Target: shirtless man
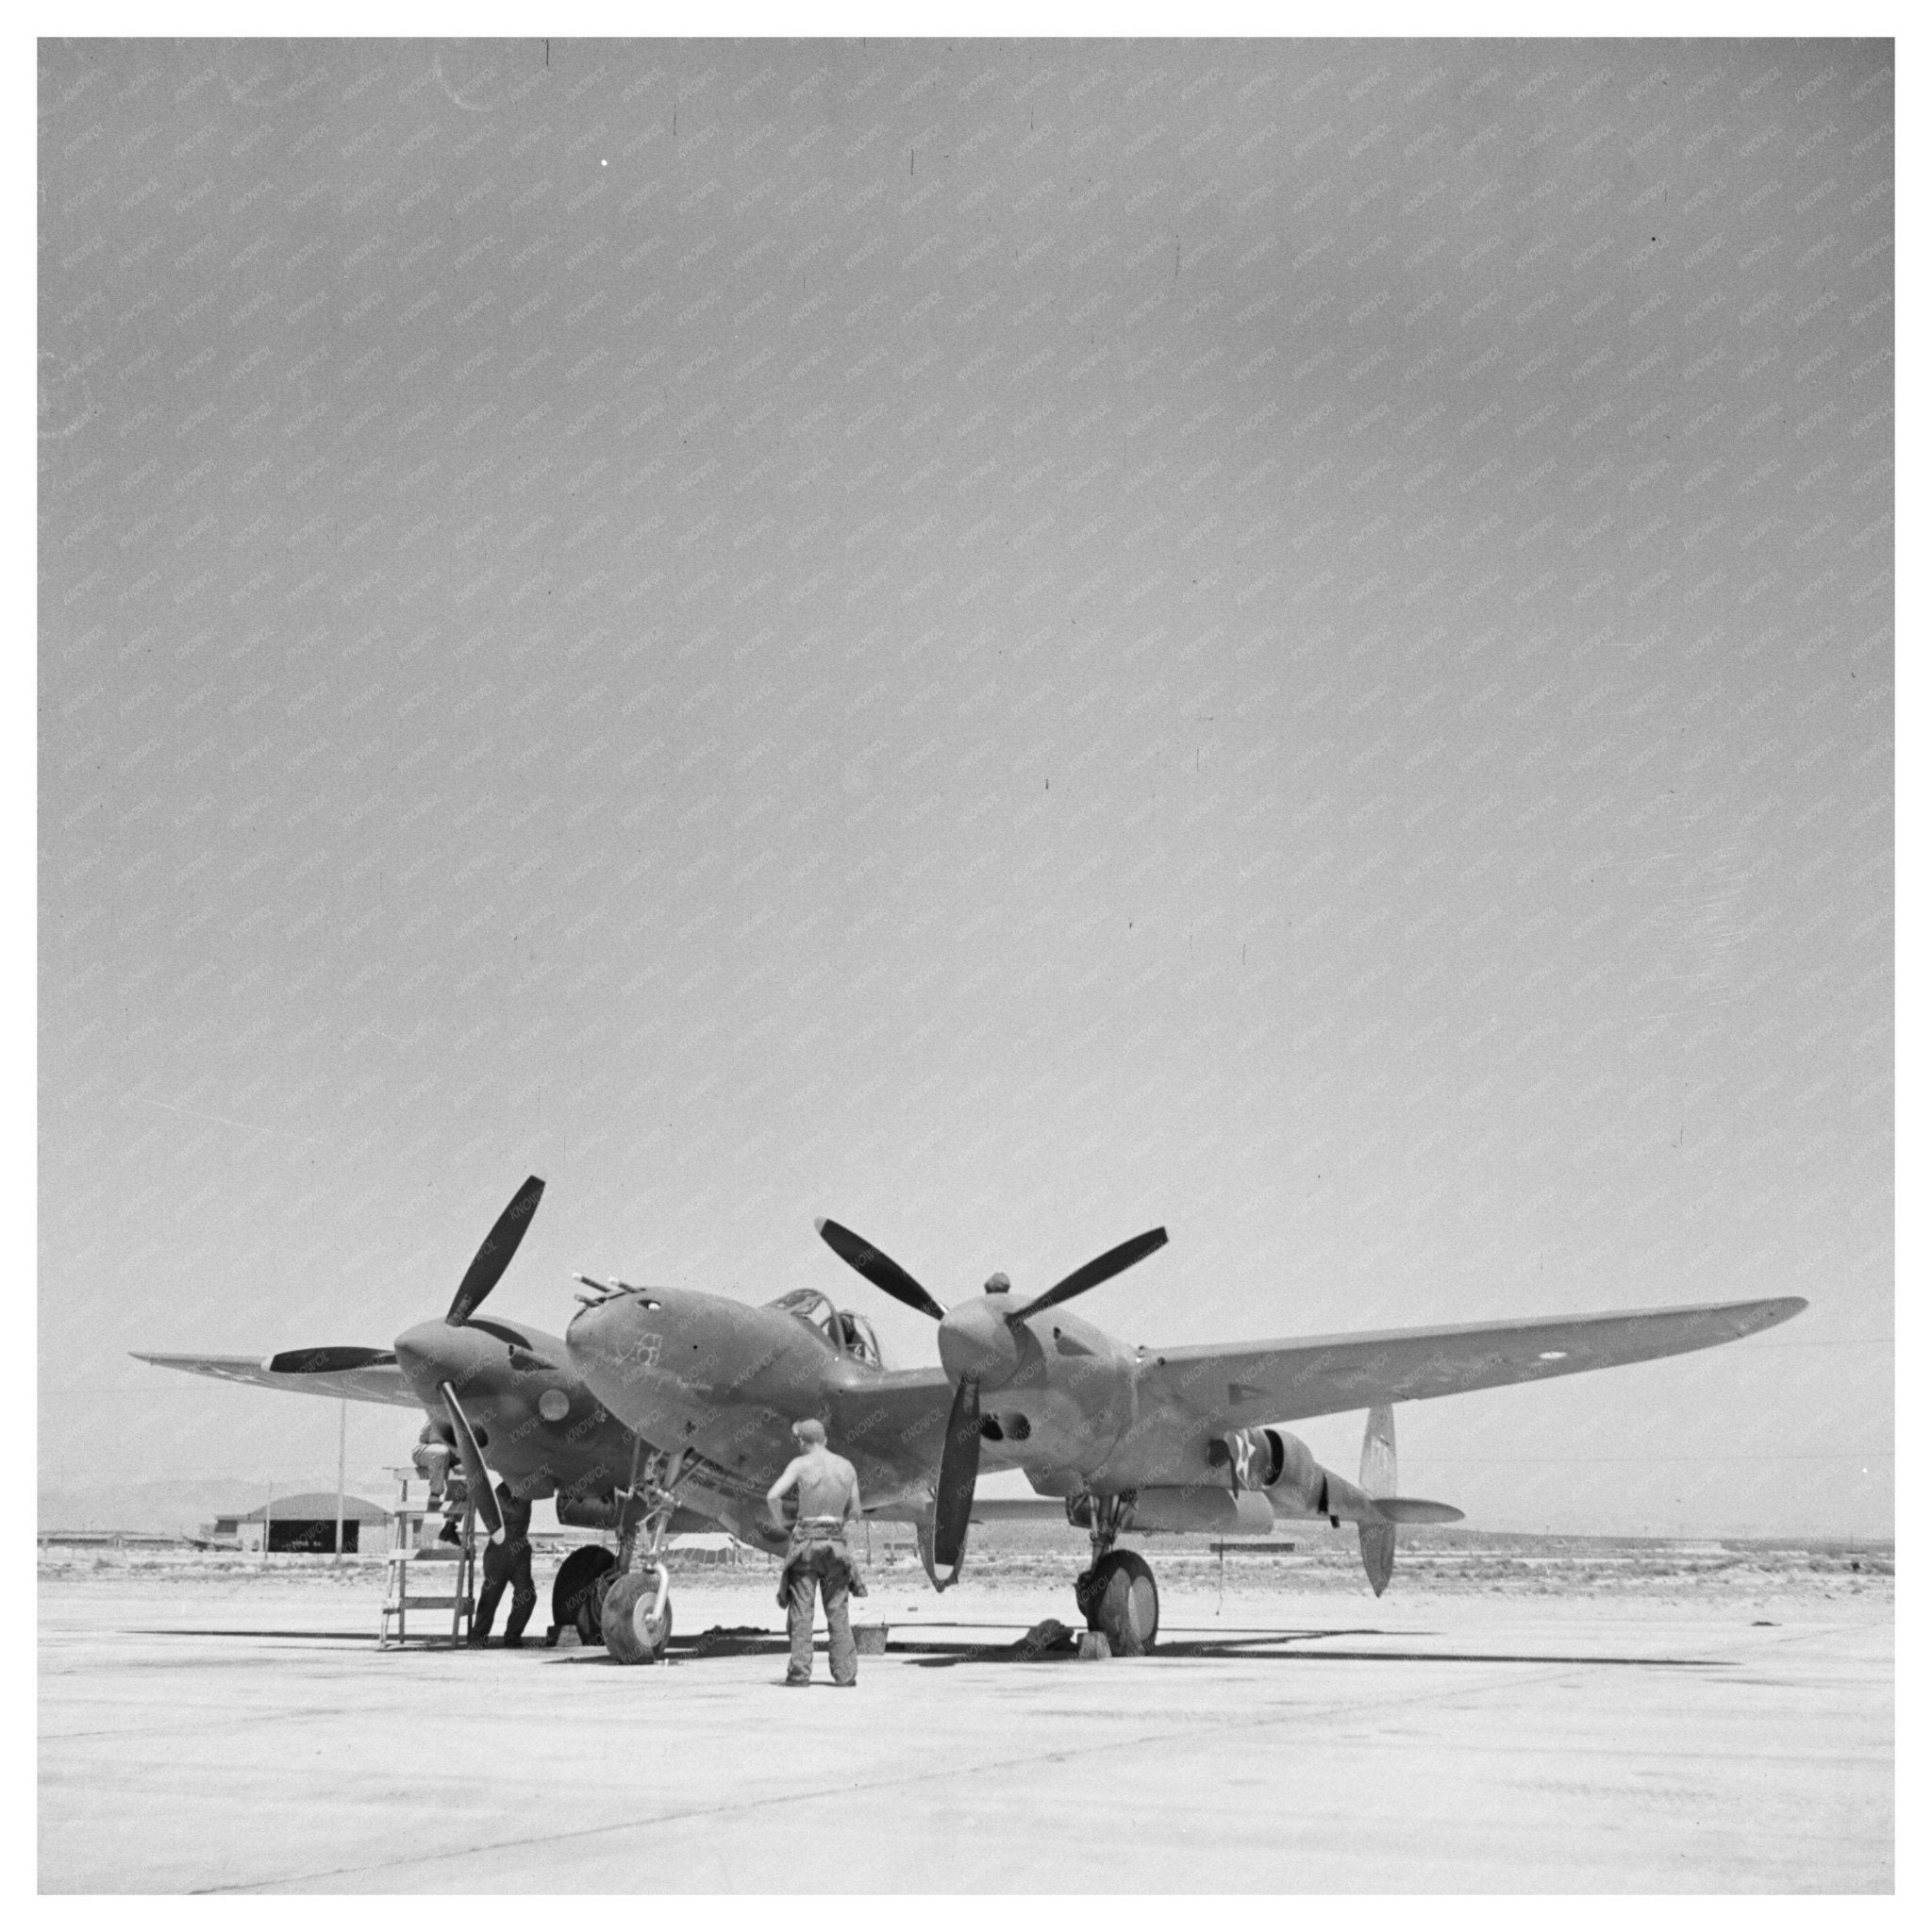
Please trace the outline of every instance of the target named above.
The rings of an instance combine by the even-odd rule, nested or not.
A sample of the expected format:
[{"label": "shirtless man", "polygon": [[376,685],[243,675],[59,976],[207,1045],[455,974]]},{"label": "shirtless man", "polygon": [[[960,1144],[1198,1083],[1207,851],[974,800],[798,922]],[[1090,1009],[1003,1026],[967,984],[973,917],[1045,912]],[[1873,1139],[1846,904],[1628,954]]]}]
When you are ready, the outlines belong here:
[{"label": "shirtless man", "polygon": [[768,1491],[767,1505],[775,1526],[786,1527],[781,1500],[795,1488],[798,1493],[797,1518],[791,1527],[790,1554],[780,1581],[779,1601],[787,1609],[791,1656],[785,1681],[788,1687],[806,1687],[810,1680],[815,1589],[823,1596],[829,1633],[830,1663],[835,1685],[848,1688],[857,1685],[857,1653],[849,1623],[848,1595],[866,1593],[854,1567],[845,1538],[845,1525],[861,1517],[858,1480],[852,1463],[827,1450],[824,1424],[809,1417],[795,1424],[792,1432],[801,1451]]}]

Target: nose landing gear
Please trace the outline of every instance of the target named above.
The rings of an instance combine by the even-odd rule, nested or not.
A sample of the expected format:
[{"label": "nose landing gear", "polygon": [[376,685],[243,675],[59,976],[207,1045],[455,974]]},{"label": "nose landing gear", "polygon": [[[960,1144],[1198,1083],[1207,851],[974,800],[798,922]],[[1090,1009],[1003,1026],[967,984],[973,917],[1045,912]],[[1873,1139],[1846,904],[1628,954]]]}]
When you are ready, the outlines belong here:
[{"label": "nose landing gear", "polygon": [[1134,1499],[1131,1492],[1078,1499],[1069,1504],[1069,1521],[1089,1526],[1092,1564],[1074,1580],[1075,1600],[1089,1628],[1105,1634],[1113,1656],[1142,1657],[1153,1651],[1159,1627],[1158,1592],[1151,1568],[1136,1552],[1113,1548]]},{"label": "nose landing gear", "polygon": [[[623,1507],[618,1556],[608,1586],[603,1591],[599,1613],[603,1641],[612,1657],[625,1664],[656,1662],[664,1657],[673,1626],[668,1571],[661,1559],[662,1545],[675,1507],[675,1491],[683,1472],[684,1455],[654,1453],[644,1461],[641,1441],[634,1452],[631,1487],[621,1494]],[[632,1567],[641,1541],[645,1567]]]},{"label": "nose landing gear", "polygon": [[654,1662],[665,1651],[673,1626],[668,1573],[661,1563],[648,1570],[633,1572],[617,1576],[604,1595],[601,1612],[602,1636],[608,1651],[620,1663]]}]

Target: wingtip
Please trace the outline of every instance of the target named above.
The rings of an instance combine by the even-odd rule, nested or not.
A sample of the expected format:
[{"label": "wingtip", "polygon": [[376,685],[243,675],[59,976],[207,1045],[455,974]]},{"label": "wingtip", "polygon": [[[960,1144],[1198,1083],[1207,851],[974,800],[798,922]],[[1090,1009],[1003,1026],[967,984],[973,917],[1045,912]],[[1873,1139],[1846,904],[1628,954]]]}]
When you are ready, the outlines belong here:
[{"label": "wingtip", "polygon": [[814,1228],[823,1239],[828,1224],[828,1217],[817,1215],[814,1219]]}]

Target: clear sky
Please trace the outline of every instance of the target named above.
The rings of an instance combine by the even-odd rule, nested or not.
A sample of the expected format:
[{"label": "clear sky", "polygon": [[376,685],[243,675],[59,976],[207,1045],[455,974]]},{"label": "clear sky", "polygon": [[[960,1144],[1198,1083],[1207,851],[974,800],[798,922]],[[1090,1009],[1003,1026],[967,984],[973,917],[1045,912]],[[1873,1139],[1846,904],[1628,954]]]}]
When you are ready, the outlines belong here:
[{"label": "clear sky", "polygon": [[[334,1407],[170,1377],[125,1351],[375,1342],[442,1310],[474,1247],[526,1171],[550,1189],[496,1307],[560,1330],[575,1268],[765,1297],[811,1283],[871,1314],[897,1362],[936,1360],[931,1325],[845,1272],[812,1233],[816,1213],[859,1227],[950,1301],[1003,1267],[1022,1292],[1156,1222],[1173,1244],[1082,1305],[1125,1341],[1191,1342],[1797,1292],[1811,1311],[1763,1339],[1675,1361],[1403,1409],[1403,1484],[1495,1527],[1883,1533],[1891,1524],[1892,78],[1889,45],[1839,43],[608,43],[41,45],[41,1482],[329,1474]],[[356,1411],[351,1472],[398,1459],[414,1430],[401,1411]],[[1352,1470],[1359,1416],[1308,1425],[1317,1452]]]}]

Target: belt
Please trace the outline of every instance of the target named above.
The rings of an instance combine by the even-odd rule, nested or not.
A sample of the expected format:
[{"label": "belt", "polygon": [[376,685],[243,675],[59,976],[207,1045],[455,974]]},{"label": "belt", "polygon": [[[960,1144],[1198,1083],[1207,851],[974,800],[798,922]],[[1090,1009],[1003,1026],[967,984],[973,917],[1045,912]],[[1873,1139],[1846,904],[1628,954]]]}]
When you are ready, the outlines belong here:
[{"label": "belt", "polygon": [[800,1519],[792,1527],[792,1536],[813,1539],[824,1538],[843,1538],[844,1524],[842,1519],[821,1518]]}]

